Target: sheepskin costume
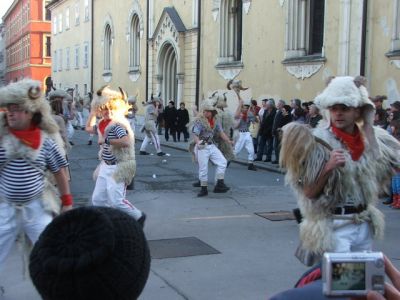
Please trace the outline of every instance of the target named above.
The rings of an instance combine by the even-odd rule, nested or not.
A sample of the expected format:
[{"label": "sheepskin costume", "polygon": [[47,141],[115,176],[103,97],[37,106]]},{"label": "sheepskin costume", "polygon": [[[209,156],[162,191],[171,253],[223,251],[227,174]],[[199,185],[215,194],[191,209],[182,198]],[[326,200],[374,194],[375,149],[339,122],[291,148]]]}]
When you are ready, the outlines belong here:
[{"label": "sheepskin costume", "polygon": [[[221,125],[224,132],[229,138],[231,132],[234,128],[234,118],[231,112],[225,108],[228,108],[227,102],[226,93],[222,93],[217,91],[211,95],[211,101],[213,102],[217,112],[216,118],[218,123]],[[219,149],[228,161],[235,159],[235,154],[234,156],[232,145],[227,143],[221,137],[217,136],[214,139]]]},{"label": "sheepskin costume", "polygon": [[[339,217],[348,219],[348,223],[359,224],[367,221],[371,226],[374,238],[382,238],[384,231],[384,216],[375,206],[380,189],[390,178],[395,168],[400,166],[400,144],[384,130],[372,126],[374,107],[368,97],[368,93],[359,78],[347,77],[338,77],[332,79],[324,91],[314,101],[323,112],[324,122],[319,127],[312,131],[304,125],[296,123],[290,123],[283,128],[282,145],[280,155],[280,166],[287,169],[285,180],[294,190],[298,198],[298,204],[304,219],[300,224],[300,239],[304,248],[317,256],[334,248],[333,229],[333,219]],[[361,116],[355,125],[359,127],[365,146],[364,151],[359,159],[354,161],[345,145],[331,131],[330,124],[329,107],[337,104],[342,104],[352,107],[360,108]],[[346,162],[344,166],[336,169],[331,174],[320,196],[316,199],[310,199],[305,196],[303,188],[316,182],[333,149],[343,149],[346,157]],[[333,209],[346,205],[346,199],[350,197],[354,206],[362,205],[367,208],[360,213],[349,215],[333,215]]]},{"label": "sheepskin costume", "polygon": [[[46,137],[50,137],[58,146],[60,153],[65,157],[65,152],[63,146],[63,141],[59,132],[59,128],[52,116],[50,105],[41,92],[41,85],[39,81],[29,79],[25,79],[20,81],[12,83],[4,87],[0,88],[0,107],[5,108],[9,104],[17,104],[21,106],[27,111],[33,113],[41,113],[42,116],[40,124],[37,126],[41,129],[42,137],[40,147],[35,150],[25,145],[13,135],[9,131],[7,124],[5,112],[0,112],[0,135],[2,138],[2,145],[5,149],[7,158],[20,157],[25,157],[31,161],[35,161],[40,152],[40,150]],[[45,175],[45,185],[42,198],[45,209],[52,213],[58,214],[61,208],[61,204],[57,195],[57,191],[52,182],[55,182],[52,172],[47,171]]]},{"label": "sheepskin costume", "polygon": [[[130,147],[115,147],[111,145],[111,150],[117,160],[117,168],[113,175],[114,180],[117,182],[124,182],[127,186],[131,183],[136,171],[135,148],[135,141],[134,134],[128,121],[125,117],[130,106],[127,102],[127,95],[120,87],[120,91],[111,90],[107,85],[98,90],[92,102],[92,109],[99,111],[104,106],[110,105],[114,102],[118,102],[118,109],[113,111],[112,121],[105,127],[104,135],[107,136],[108,132],[117,124],[126,129],[130,140]],[[99,137],[103,138],[102,133],[98,130]],[[101,153],[99,155],[101,158]]]}]

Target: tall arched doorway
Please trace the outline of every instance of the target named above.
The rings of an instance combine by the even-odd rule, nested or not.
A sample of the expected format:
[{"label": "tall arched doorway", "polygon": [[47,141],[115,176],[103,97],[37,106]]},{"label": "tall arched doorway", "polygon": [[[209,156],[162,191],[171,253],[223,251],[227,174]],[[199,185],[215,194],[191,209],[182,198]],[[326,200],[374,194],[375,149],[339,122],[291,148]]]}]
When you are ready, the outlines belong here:
[{"label": "tall arched doorway", "polygon": [[162,79],[161,86],[161,96],[164,101],[165,106],[170,100],[177,101],[178,86],[177,71],[177,57],[175,49],[171,43],[165,43],[160,53],[159,67],[159,71]]}]

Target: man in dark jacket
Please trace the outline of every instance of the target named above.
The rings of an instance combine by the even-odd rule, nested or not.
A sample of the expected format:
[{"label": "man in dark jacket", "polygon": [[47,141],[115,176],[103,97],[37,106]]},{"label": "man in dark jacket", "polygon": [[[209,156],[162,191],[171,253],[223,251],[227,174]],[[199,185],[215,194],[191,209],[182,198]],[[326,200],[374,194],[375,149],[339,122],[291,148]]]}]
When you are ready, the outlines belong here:
[{"label": "man in dark jacket", "polygon": [[183,133],[184,141],[187,142],[189,137],[189,136],[186,125],[189,123],[189,115],[188,111],[185,107],[185,103],[180,103],[180,107],[177,111],[177,136],[178,142],[180,141],[180,137],[181,133]]},{"label": "man in dark jacket", "polygon": [[283,111],[283,109],[285,105],[286,104],[284,100],[279,100],[277,106],[277,110],[273,123],[272,133],[274,142],[273,141],[275,156],[275,160],[271,162],[274,164],[278,164],[279,163],[280,141],[280,131],[282,127],[291,121],[291,115],[286,113],[284,116],[282,109]]},{"label": "man in dark jacket", "polygon": [[275,118],[276,110],[275,103],[273,99],[269,99],[266,104],[266,108],[263,114],[259,131],[259,145],[257,153],[257,158],[253,161],[261,161],[264,152],[264,148],[267,147],[266,153],[266,157],[265,162],[271,162],[271,158],[273,149],[273,136],[272,132],[273,124]]},{"label": "man in dark jacket", "polygon": [[164,110],[164,119],[165,125],[164,123],[165,129],[165,140],[168,141],[169,139],[169,132],[172,136],[175,143],[176,141],[176,133],[177,115],[177,111],[175,107],[174,101],[169,101],[168,105]]}]

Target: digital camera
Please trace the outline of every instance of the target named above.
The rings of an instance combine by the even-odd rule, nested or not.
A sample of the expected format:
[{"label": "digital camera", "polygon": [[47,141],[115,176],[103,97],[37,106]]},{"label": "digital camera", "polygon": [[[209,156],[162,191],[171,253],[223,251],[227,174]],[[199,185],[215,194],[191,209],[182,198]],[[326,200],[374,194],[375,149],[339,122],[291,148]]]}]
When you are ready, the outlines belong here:
[{"label": "digital camera", "polygon": [[351,252],[349,253],[325,253],[322,260],[322,269],[323,291],[326,296],[359,296],[366,295],[371,290],[384,294],[384,282],[385,278],[384,257],[382,252]]}]

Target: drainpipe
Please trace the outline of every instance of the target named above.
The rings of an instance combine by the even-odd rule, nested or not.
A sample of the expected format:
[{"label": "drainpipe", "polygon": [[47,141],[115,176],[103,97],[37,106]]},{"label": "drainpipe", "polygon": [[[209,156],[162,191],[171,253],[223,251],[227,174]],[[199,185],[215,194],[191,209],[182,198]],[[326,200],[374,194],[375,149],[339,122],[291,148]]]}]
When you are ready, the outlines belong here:
[{"label": "drainpipe", "polygon": [[196,84],[195,103],[197,107],[199,107],[199,103],[200,85],[200,68],[201,40],[201,0],[198,0],[198,21],[197,19],[198,25],[198,32],[197,51],[196,71]]},{"label": "drainpipe", "polygon": [[148,101],[148,93],[149,77],[148,79],[149,73],[148,75],[149,69],[149,16],[150,18],[149,9],[149,1],[151,0],[147,0],[147,11],[146,30],[146,72],[146,80],[145,87],[146,85],[145,97],[146,97],[144,101]]},{"label": "drainpipe", "polygon": [[94,31],[94,0],[92,0],[91,3],[91,71],[90,78],[91,76],[90,83],[90,91],[93,97],[94,89],[93,85],[94,77],[94,62],[93,64],[94,57],[94,53],[93,49],[94,49],[93,43]]},{"label": "drainpipe", "polygon": [[365,76],[366,54],[366,46],[367,40],[366,42],[367,34],[367,29],[368,9],[368,0],[363,0],[363,5],[362,24],[361,41],[360,70],[360,75]]}]

